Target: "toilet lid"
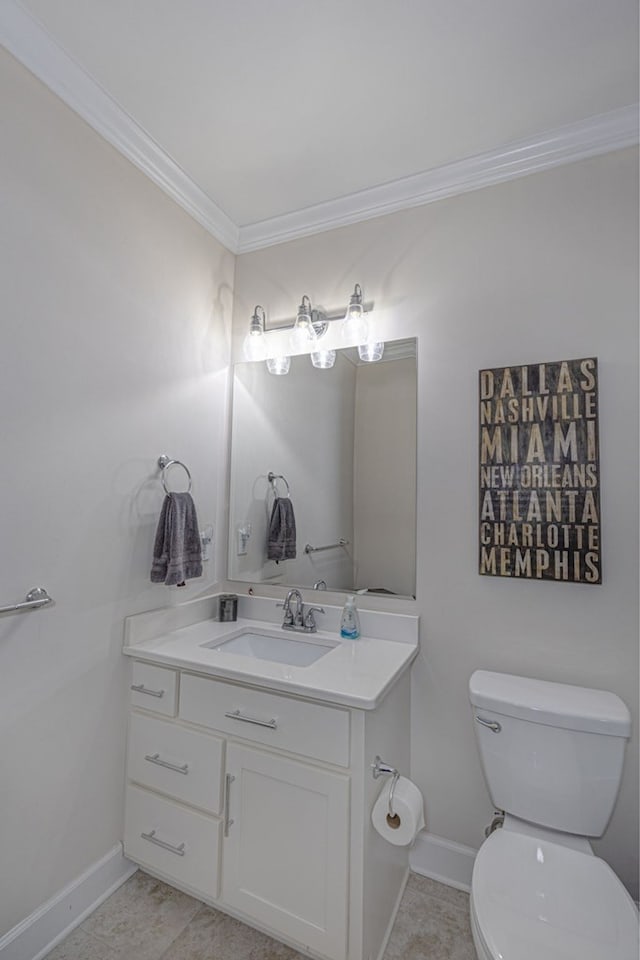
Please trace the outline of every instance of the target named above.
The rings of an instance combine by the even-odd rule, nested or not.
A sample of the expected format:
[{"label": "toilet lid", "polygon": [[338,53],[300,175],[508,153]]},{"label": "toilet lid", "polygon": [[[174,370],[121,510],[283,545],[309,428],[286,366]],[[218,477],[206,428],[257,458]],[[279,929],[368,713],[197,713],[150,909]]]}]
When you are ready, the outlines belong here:
[{"label": "toilet lid", "polygon": [[499,828],[480,848],[474,866],[472,886],[472,908],[477,928],[489,957],[501,960],[638,960],[638,913],[631,897],[608,865],[597,857],[550,842]]}]

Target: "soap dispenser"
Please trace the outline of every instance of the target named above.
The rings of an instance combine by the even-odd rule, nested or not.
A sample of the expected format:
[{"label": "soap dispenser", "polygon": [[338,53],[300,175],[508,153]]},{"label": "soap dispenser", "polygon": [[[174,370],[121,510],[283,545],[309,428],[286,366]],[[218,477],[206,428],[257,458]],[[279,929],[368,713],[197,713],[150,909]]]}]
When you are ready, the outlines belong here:
[{"label": "soap dispenser", "polygon": [[343,609],[340,626],[340,635],[342,638],[356,640],[360,635],[360,626],[358,613],[355,604],[355,596],[348,596]]}]

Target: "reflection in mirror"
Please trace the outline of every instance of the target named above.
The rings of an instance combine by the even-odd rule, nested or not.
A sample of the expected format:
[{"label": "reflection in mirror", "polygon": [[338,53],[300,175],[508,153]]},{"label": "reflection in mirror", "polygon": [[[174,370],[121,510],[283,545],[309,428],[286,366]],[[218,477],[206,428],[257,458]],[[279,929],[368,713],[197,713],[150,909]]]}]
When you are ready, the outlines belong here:
[{"label": "reflection in mirror", "polygon": [[[356,349],[341,350],[332,369],[315,369],[307,355],[294,356],[287,376],[272,376],[263,362],[237,363],[234,369],[228,579],[350,592],[358,591],[409,597],[415,596],[416,413],[416,340],[386,342],[383,360],[373,363],[360,362]],[[269,527],[275,500],[291,496],[282,516],[286,525],[293,513],[295,524],[295,558],[276,560],[268,558]]]}]

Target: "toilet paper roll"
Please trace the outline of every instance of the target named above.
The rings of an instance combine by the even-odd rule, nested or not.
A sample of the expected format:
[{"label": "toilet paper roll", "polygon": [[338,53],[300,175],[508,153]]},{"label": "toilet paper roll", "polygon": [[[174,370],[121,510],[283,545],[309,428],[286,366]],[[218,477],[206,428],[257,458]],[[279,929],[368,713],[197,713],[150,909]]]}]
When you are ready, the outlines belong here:
[{"label": "toilet paper roll", "polygon": [[400,776],[397,782],[393,797],[393,805],[394,817],[389,817],[389,795],[393,780],[389,779],[383,787],[374,805],[371,816],[373,825],[377,832],[387,841],[397,846],[406,846],[411,844],[420,830],[425,826],[422,794],[416,785],[409,779]]}]

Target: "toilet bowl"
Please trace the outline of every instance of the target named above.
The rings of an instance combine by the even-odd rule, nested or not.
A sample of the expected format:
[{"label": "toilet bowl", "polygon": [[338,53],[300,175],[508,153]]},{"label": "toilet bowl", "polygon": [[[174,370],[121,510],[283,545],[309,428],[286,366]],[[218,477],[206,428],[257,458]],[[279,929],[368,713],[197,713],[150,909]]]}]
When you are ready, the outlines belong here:
[{"label": "toilet bowl", "polygon": [[630,715],[624,703],[612,693],[477,670],[469,684],[475,726],[485,777],[496,808],[505,811],[504,826],[491,833],[478,852],[473,869],[470,903],[472,933],[478,960],[639,960],[638,911],[627,891],[608,864],[593,854],[588,838],[602,835],[613,809],[622,771],[625,742],[630,733]]},{"label": "toilet bowl", "polygon": [[499,828],[481,846],[474,865],[470,903],[472,935],[479,960],[638,960],[638,915],[634,902],[609,866],[601,858],[559,844]]}]

